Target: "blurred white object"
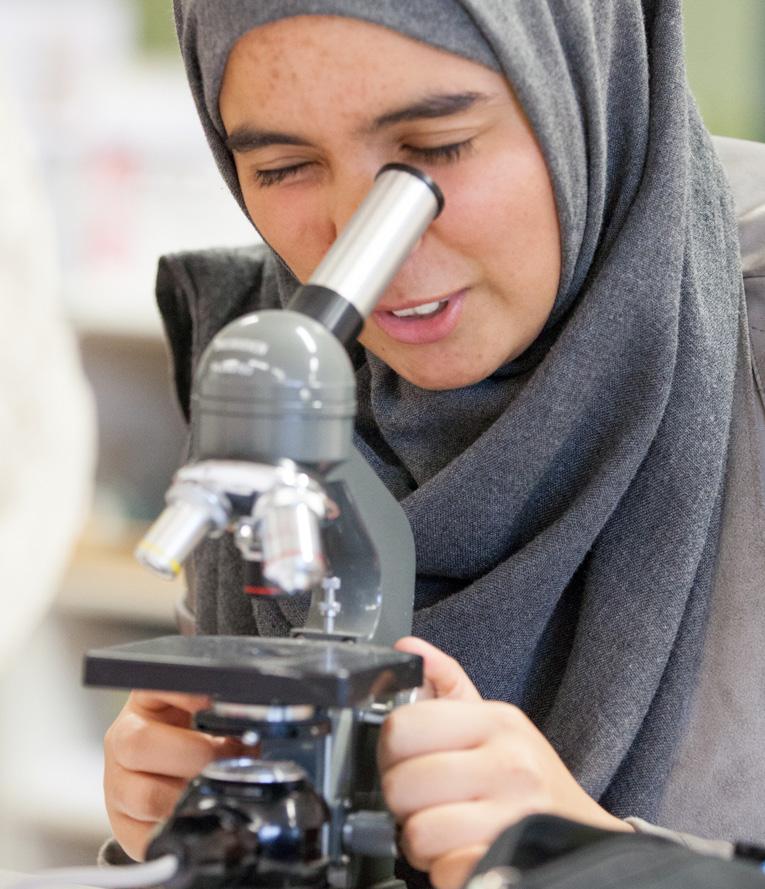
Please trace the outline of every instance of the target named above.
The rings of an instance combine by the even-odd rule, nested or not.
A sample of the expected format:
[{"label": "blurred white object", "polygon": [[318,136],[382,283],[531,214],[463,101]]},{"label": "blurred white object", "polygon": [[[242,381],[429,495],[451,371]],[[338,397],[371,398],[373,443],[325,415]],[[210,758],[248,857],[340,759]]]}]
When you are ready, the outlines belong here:
[{"label": "blurred white object", "polygon": [[32,149],[6,97],[0,89],[0,316],[3,322],[0,331],[0,590],[3,618],[0,622],[0,669],[22,644],[47,610],[88,507],[95,456],[95,426],[92,399],[81,370],[74,337],[63,316],[60,304],[60,282],[53,223],[34,162]]},{"label": "blurred white object", "polygon": [[[131,0],[0,0],[0,74],[39,149],[41,166],[52,207],[61,255],[62,305],[78,331],[163,338],[154,298],[154,281],[159,254],[211,246],[253,243],[256,233],[230,195],[214,165],[202,131],[178,52],[150,56],[139,48],[141,25],[139,4]],[[173,16],[170,2],[159,3],[169,22]]]}]

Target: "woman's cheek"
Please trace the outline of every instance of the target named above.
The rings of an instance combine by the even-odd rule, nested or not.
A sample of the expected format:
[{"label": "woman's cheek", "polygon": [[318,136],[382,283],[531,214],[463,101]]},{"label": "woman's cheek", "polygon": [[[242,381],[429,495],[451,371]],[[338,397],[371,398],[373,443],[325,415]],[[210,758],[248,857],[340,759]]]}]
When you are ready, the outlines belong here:
[{"label": "woman's cheek", "polygon": [[510,236],[514,261],[520,263],[524,276],[536,291],[554,295],[558,288],[561,260],[560,227],[552,183],[542,154],[536,143],[530,139],[523,149],[514,155],[509,181],[513,184],[507,196],[505,216],[503,223]]},{"label": "woman's cheek", "polygon": [[552,187],[544,161],[534,143],[513,152],[501,153],[493,163],[487,164],[458,187],[453,187],[447,198],[440,234],[446,243],[480,264],[485,281],[499,292],[512,292],[523,301],[531,298],[534,310],[543,314],[551,309],[558,286],[560,271],[560,246],[559,225]]},{"label": "woman's cheek", "polygon": [[445,206],[442,216],[437,221],[440,239],[448,246],[480,263],[484,268],[495,261],[498,249],[505,253],[515,237],[522,213],[517,194],[519,186],[501,173],[499,161],[486,164],[482,159],[477,158],[435,177],[445,194]]},{"label": "woman's cheek", "polygon": [[246,206],[251,219],[262,238],[284,261],[301,282],[307,281],[333,242],[333,229],[312,207],[309,200],[301,200],[297,194],[283,197],[275,194],[266,198],[259,195],[253,197],[252,190],[243,190]]}]

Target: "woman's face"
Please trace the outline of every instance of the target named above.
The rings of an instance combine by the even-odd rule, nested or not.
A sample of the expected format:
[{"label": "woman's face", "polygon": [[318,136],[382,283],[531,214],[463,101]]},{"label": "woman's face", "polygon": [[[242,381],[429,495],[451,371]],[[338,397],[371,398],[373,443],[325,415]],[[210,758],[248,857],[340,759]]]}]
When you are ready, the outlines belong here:
[{"label": "woman's face", "polygon": [[[391,161],[411,163],[433,176],[445,194],[445,207],[397,274],[363,328],[361,342],[405,379],[427,389],[450,389],[476,383],[525,350],[541,332],[555,300],[560,274],[560,235],[551,182],[535,136],[504,78],[486,67],[420,43],[380,26],[340,17],[302,16],[284,19],[250,31],[237,42],[227,62],[219,104],[249,215],[262,235],[302,282],[307,280],[372,185],[379,167]],[[393,313],[424,306],[424,313],[400,317]]]}]

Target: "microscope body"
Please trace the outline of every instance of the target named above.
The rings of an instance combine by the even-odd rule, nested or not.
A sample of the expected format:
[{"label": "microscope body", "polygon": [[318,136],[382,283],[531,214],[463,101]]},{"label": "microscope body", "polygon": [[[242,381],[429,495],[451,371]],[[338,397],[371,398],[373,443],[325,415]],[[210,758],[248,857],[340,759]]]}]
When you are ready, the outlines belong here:
[{"label": "microscope body", "polygon": [[140,562],[166,577],[177,576],[185,559],[205,537],[232,533],[245,564],[243,596],[273,598],[301,596],[309,599],[306,622],[285,639],[220,636],[168,637],[88,653],[85,664],[85,684],[209,694],[212,706],[195,717],[198,730],[241,739],[249,755],[212,763],[190,786],[149,847],[148,858],[174,851],[181,866],[169,889],[223,889],[230,886],[321,887],[344,889],[392,884],[396,848],[394,819],[385,811],[377,780],[376,745],[380,724],[393,707],[409,700],[422,681],[421,658],[393,651],[391,644],[411,631],[415,567],[413,538],[403,510],[352,445],[356,380],[346,350],[386,286],[443,204],[438,187],[420,172],[391,164],[308,283],[300,289],[286,310],[256,312],[233,321],[217,334],[201,358],[192,395],[192,460],[178,472],[167,495],[167,507],[136,550]]},{"label": "microscope body", "polygon": [[[194,419],[193,462],[179,472],[168,494],[168,520],[143,540],[138,556],[159,571],[172,572],[170,561],[181,562],[214,520],[213,535],[230,528],[244,561],[245,593],[251,596],[311,596],[306,622],[296,632],[305,637],[342,638],[389,646],[411,631],[415,559],[411,530],[400,507],[352,444],[356,402],[355,374],[344,346],[323,324],[299,312],[269,310],[238,318],[217,334],[200,360],[191,407]],[[197,507],[199,532],[188,533],[186,485],[192,480],[205,493],[205,502]],[[183,515],[174,529],[173,516],[176,502]],[[174,537],[183,533],[186,542],[180,549]]]}]

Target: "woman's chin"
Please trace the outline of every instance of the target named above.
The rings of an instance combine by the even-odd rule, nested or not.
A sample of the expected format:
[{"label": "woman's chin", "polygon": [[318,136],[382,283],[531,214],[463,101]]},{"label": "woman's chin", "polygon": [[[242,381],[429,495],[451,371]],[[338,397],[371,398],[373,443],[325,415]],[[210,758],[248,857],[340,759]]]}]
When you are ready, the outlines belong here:
[{"label": "woman's chin", "polygon": [[435,391],[445,391],[467,387],[479,382],[489,376],[494,371],[491,369],[484,371],[475,366],[462,368],[457,368],[445,364],[441,367],[428,366],[420,368],[389,366],[400,376],[413,385],[426,390]]},{"label": "woman's chin", "polygon": [[[461,337],[439,343],[415,345],[392,343],[387,339],[360,336],[360,342],[398,375],[413,385],[426,390],[443,391],[469,387],[487,378],[508,361],[520,354],[526,344],[513,342],[512,352],[508,355],[505,336],[501,347],[494,343],[486,342],[489,337],[484,332],[483,337],[477,333],[466,339]],[[483,339],[483,348],[477,349],[475,344]]]}]

